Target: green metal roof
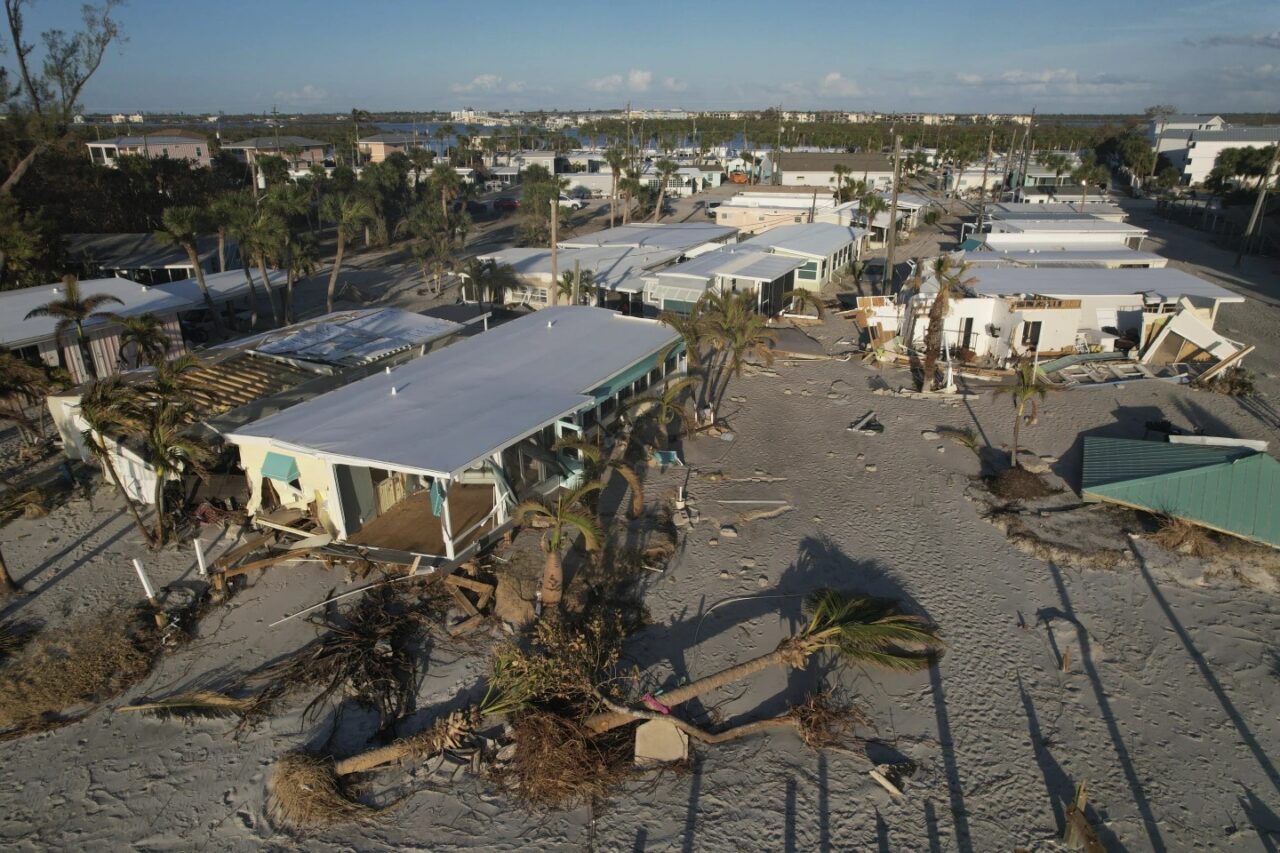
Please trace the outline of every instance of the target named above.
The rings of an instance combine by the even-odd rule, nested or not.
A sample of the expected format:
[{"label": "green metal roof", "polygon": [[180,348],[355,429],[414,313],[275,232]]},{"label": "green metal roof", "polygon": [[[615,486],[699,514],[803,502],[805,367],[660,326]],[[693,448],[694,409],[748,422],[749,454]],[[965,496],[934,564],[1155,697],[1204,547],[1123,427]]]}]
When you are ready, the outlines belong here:
[{"label": "green metal roof", "polygon": [[1047,374],[1055,372],[1067,367],[1079,364],[1096,362],[1117,361],[1133,361],[1129,354],[1118,352],[1102,352],[1100,353],[1077,353],[1063,356],[1053,360],[1041,363],[1039,367],[1042,373]]},{"label": "green metal roof", "polygon": [[1269,455],[1244,448],[1185,445],[1087,436],[1084,440],[1083,496],[1169,515],[1280,548],[1280,463]]}]

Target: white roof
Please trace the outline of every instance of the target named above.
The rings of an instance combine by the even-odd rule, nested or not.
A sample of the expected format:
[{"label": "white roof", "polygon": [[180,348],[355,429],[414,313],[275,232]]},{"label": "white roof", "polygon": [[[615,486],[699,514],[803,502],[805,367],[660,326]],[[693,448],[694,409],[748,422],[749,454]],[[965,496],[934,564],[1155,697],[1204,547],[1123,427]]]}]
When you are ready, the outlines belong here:
[{"label": "white roof", "polygon": [[1067,201],[1039,203],[1000,202],[989,205],[987,211],[987,218],[1004,220],[1017,219],[1054,219],[1063,214],[1071,214],[1076,218],[1100,215],[1107,216],[1124,215],[1124,210],[1117,205],[1107,202],[1087,202],[1083,203]]},{"label": "white roof", "polygon": [[1131,224],[1100,219],[1089,215],[1078,217],[1059,217],[1049,216],[1033,219],[998,220],[992,223],[993,233],[1052,233],[1056,234],[1085,233],[1115,233],[1133,235],[1145,235],[1147,230]]},{"label": "white roof", "polygon": [[[562,275],[573,270],[576,261],[582,270],[591,273],[596,286],[615,290],[625,280],[638,273],[673,262],[681,256],[681,250],[665,249],[640,249],[622,246],[608,246],[578,249],[558,249],[557,270]],[[511,266],[518,276],[545,278],[549,283],[551,272],[550,249],[536,248],[509,248],[479,256],[481,260],[491,260]]]},{"label": "white roof", "polygon": [[763,247],[740,244],[736,246],[727,246],[694,259],[662,270],[658,274],[660,279],[666,280],[672,277],[691,278],[706,281],[717,275],[768,282],[776,280],[804,264],[801,259],[771,254],[765,251]]},{"label": "white roof", "polygon": [[820,258],[828,257],[852,243],[856,243],[867,232],[856,227],[826,223],[788,224],[770,229],[743,242],[743,245],[759,246],[780,251],[793,252]]},{"label": "white roof", "polygon": [[[148,286],[124,278],[85,279],[79,283],[82,297],[105,294],[119,298],[123,304],[110,302],[100,307],[101,311],[129,316],[149,313],[164,314],[200,308],[204,300],[195,278]],[[62,296],[63,287],[60,283],[0,292],[0,344],[13,347],[51,338],[56,330],[57,317],[25,318],[30,311]],[[205,279],[212,298],[218,302],[247,295],[248,289],[242,270],[236,269],[221,273],[206,274]],[[272,284],[281,284],[286,277],[282,272],[270,271],[269,276]],[[86,330],[107,321],[102,318],[91,318],[84,323]],[[261,280],[255,277],[260,292]]]},{"label": "white roof", "polygon": [[437,476],[453,475],[533,431],[594,403],[593,390],[678,340],[674,330],[653,320],[628,317],[606,309],[564,306],[543,309],[409,362],[386,373],[378,373],[238,429],[227,437],[235,443],[260,439],[284,451],[301,452],[351,464],[421,472]]},{"label": "white roof", "polygon": [[1139,251],[1118,246],[1101,249],[1096,248],[1061,251],[1047,250],[997,251],[973,251],[964,253],[964,261],[972,265],[1007,265],[1068,266],[1097,266],[1109,263],[1128,263],[1132,264],[1167,261],[1163,256],[1154,253]]},{"label": "white roof", "polygon": [[724,239],[736,233],[736,228],[708,223],[632,223],[569,239],[560,239],[558,246],[568,248],[601,247],[605,246],[681,250],[693,248],[708,242]]},{"label": "white roof", "polygon": [[1120,296],[1142,294],[1158,295],[1169,301],[1185,296],[1218,300],[1224,302],[1243,302],[1245,298],[1210,282],[1176,269],[1039,268],[1004,267],[975,269],[971,274],[976,280],[970,287],[977,295],[996,296],[1012,296],[1028,294],[1050,297]]}]

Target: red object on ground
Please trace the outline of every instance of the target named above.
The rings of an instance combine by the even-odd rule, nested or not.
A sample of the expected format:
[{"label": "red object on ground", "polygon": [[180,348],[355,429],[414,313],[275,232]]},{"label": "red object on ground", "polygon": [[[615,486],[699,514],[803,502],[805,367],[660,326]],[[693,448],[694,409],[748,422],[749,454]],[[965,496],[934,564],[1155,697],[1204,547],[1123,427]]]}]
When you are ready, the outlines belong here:
[{"label": "red object on ground", "polygon": [[646,693],[642,698],[642,702],[650,709],[659,713],[669,715],[671,712],[670,708],[662,703],[650,694]]}]

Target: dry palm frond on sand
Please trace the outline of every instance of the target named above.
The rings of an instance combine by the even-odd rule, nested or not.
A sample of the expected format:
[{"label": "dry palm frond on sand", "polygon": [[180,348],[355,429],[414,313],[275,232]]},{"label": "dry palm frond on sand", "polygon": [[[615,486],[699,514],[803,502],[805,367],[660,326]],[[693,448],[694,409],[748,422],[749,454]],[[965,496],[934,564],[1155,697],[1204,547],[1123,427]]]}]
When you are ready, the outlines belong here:
[{"label": "dry palm frond on sand", "polygon": [[801,703],[789,709],[785,716],[793,719],[798,736],[809,748],[818,749],[845,744],[856,726],[871,726],[870,720],[862,710],[854,705],[840,705],[835,702],[828,691],[820,691],[810,695]]},{"label": "dry palm frond on sand", "polygon": [[131,705],[120,708],[120,712],[142,712],[164,719],[176,718],[181,719],[195,719],[199,718],[216,719],[237,716],[242,717],[252,709],[255,703],[255,697],[237,698],[213,691],[202,690],[179,694],[150,702]]},{"label": "dry palm frond on sand", "polygon": [[46,632],[35,639],[0,671],[0,731],[11,737],[49,728],[55,723],[68,721],[62,716],[71,709],[98,702],[122,692],[145,676],[159,647],[159,635],[149,621],[113,612],[72,627],[53,636]]},{"label": "dry palm frond on sand", "polygon": [[1221,550],[1207,529],[1180,518],[1166,515],[1160,518],[1160,529],[1149,538],[1154,542],[1167,550],[1197,557],[1213,557]]},{"label": "dry palm frond on sand", "polygon": [[630,732],[612,733],[603,737],[594,736],[578,721],[545,711],[531,710],[518,716],[512,722],[512,738],[516,746],[515,754],[510,764],[493,772],[495,776],[510,787],[518,800],[527,807],[537,810],[569,808],[605,795],[622,780],[630,770],[632,755],[632,738]]},{"label": "dry palm frond on sand", "polygon": [[35,623],[25,622],[8,622],[0,624],[0,662],[16,654],[35,637],[38,627]]}]

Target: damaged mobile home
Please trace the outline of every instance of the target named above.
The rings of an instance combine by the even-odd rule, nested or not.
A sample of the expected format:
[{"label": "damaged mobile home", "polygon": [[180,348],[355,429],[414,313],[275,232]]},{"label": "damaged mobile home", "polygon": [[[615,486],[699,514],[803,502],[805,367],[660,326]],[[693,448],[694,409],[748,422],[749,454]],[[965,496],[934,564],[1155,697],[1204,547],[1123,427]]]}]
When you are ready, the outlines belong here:
[{"label": "damaged mobile home", "polygon": [[[447,344],[466,330],[463,324],[392,308],[337,312],[199,352],[199,365],[183,374],[184,394],[194,421],[189,432],[208,442],[216,442],[233,429],[349,383],[387,366],[403,363]],[[145,454],[130,441],[111,435],[103,436],[109,459],[130,498],[145,503],[154,502],[157,473]],[[79,412],[82,389],[48,396],[46,403],[67,458],[92,462],[97,458],[85,443],[86,424]],[[141,386],[153,375],[150,368],[122,374],[124,382]]]},{"label": "damaged mobile home", "polygon": [[[957,362],[1001,369],[1024,357],[1035,356],[1049,375],[1059,368],[1047,360],[1064,357],[1063,369],[1071,368],[1061,381],[1086,383],[1161,375],[1182,379],[1206,376],[1237,363],[1253,348],[1219,335],[1213,328],[1220,304],[1244,302],[1244,298],[1210,282],[1175,269],[1149,269],[983,267],[966,270],[967,291],[951,298],[943,330],[943,343]],[[928,276],[894,296],[859,297],[856,317],[870,346],[906,353],[922,350],[937,283]],[[1116,354],[1130,366],[1123,376],[1116,376],[1120,363],[1110,365],[1095,376],[1080,365],[1096,356],[1098,361],[1114,362]]]},{"label": "damaged mobile home", "polygon": [[588,433],[615,418],[625,400],[686,369],[677,334],[659,323],[598,308],[562,306],[530,314],[406,364],[372,376],[235,430],[226,438],[237,446],[251,493],[249,512],[266,514],[279,507],[301,511],[338,543],[353,544],[385,561],[411,562],[415,557],[437,566],[463,557],[508,526],[515,503],[528,495],[552,491],[577,474],[576,460],[557,451],[555,442],[564,435]]}]

